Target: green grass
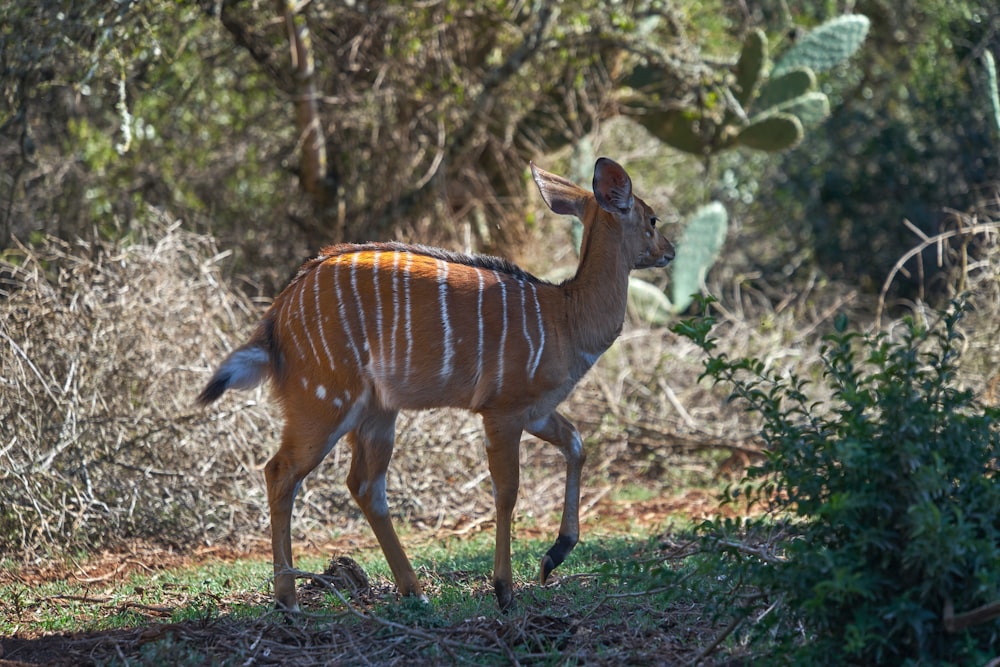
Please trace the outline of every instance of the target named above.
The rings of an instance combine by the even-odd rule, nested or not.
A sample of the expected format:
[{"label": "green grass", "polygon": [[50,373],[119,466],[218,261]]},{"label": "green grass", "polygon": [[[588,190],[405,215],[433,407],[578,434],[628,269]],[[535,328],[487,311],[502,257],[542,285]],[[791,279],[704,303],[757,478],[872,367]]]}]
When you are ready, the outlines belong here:
[{"label": "green grass", "polygon": [[[272,610],[269,562],[265,559],[210,563],[196,567],[134,573],[123,580],[85,583],[68,579],[32,587],[10,582],[0,584],[0,637],[35,638],[17,650],[36,649],[58,640],[54,633],[92,633],[96,643],[87,655],[99,664],[239,664],[267,656],[284,664],[317,664],[311,660],[351,663],[364,659],[379,664],[433,664],[444,663],[507,664],[529,660],[538,664],[646,662],[674,651],[694,655],[699,641],[680,642],[671,629],[701,626],[703,634],[718,630],[695,603],[688,579],[699,575],[696,559],[676,557],[655,530],[643,534],[587,536],[556,572],[555,582],[543,587],[535,582],[538,560],[550,544],[549,539],[517,539],[514,544],[515,602],[512,609],[499,611],[491,589],[492,532],[427,541],[410,546],[411,557],[431,602],[397,598],[382,554],[376,547],[347,554],[362,566],[372,585],[372,592],[355,601],[300,581],[301,616],[289,619]],[[313,554],[298,557],[297,567],[304,572],[322,572],[329,558]]]}]

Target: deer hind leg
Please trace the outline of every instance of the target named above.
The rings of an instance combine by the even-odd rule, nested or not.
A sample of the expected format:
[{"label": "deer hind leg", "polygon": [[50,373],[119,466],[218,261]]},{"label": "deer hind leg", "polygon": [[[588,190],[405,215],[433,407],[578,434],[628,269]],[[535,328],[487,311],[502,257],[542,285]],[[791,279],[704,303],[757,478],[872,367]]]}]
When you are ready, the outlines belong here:
[{"label": "deer hind leg", "polygon": [[396,411],[382,411],[368,414],[348,437],[352,450],[352,461],[347,480],[348,487],[354,499],[362,510],[378,541],[396,582],[400,594],[423,597],[423,593],[411,564],[400,542],[389,515],[386,491],[386,474],[393,451]]},{"label": "deer hind leg", "polygon": [[553,570],[562,563],[578,542],[580,533],[579,520],[580,490],[582,470],[585,460],[585,455],[581,439],[577,430],[568,420],[556,411],[547,416],[531,423],[525,429],[531,434],[556,446],[564,455],[567,465],[563,511],[557,540],[542,558],[540,565],[540,581],[543,585]]},{"label": "deer hind leg", "polygon": [[494,586],[499,608],[506,609],[513,601],[513,590],[511,556],[511,528],[513,512],[519,489],[519,448],[522,424],[486,418],[484,422],[486,441],[486,449],[493,485],[496,510],[496,540],[494,558]]},{"label": "deer hind leg", "polygon": [[270,513],[274,571],[274,591],[277,606],[291,612],[298,611],[291,544],[291,516],[296,496],[302,481],[322,460],[340,438],[350,427],[351,413],[345,416],[328,428],[317,428],[316,420],[288,414],[280,448],[264,467]]}]

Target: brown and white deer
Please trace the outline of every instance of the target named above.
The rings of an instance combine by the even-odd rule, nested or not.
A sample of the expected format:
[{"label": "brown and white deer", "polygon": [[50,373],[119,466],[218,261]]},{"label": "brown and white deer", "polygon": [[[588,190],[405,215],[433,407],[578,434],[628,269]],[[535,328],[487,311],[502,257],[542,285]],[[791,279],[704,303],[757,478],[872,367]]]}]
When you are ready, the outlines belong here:
[{"label": "brown and white deer", "polygon": [[558,447],[567,461],[564,504],[558,539],[541,560],[540,577],[542,583],[578,543],[580,483],[584,454],[580,436],[572,424],[555,409],[620,333],[625,315],[629,272],[636,268],[665,267],[674,255],[673,245],[656,230],[656,215],[634,192],[625,169],[605,157],[596,162],[592,194],[569,181],[531,165],[533,177],[547,206],[558,214],[576,215],[585,226],[576,276],[560,285],[543,282],[508,262],[493,257],[461,255],[425,247],[390,243],[332,246],[307,263],[268,309],[249,342],[233,352],[221,365],[197,400],[209,405],[230,388],[249,389],[270,378],[286,419],[280,447],[265,468],[271,523],[276,604],[289,611],[297,610],[290,531],[292,507],[299,485],[345,434],[353,453],[346,484],[377,537],[401,594],[422,596],[421,586],[392,525],[386,497],[386,474],[393,448],[395,419],[399,410],[457,406],[482,415],[496,507],[495,592],[501,608],[512,602],[511,521],[519,484],[519,443],[523,430]]}]

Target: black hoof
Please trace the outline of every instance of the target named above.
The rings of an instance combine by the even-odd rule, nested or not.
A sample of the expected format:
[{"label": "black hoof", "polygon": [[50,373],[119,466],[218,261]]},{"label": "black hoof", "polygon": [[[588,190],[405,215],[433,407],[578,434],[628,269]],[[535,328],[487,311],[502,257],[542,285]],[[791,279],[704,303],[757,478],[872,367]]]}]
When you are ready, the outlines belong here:
[{"label": "black hoof", "polygon": [[511,585],[501,580],[495,580],[494,583],[495,592],[499,608],[502,610],[507,610],[511,606],[513,599],[513,594]]},{"label": "black hoof", "polygon": [[556,542],[547,552],[541,561],[540,572],[540,581],[544,585],[553,570],[561,564],[569,553],[574,548],[578,541],[577,536],[571,536],[559,535]]}]

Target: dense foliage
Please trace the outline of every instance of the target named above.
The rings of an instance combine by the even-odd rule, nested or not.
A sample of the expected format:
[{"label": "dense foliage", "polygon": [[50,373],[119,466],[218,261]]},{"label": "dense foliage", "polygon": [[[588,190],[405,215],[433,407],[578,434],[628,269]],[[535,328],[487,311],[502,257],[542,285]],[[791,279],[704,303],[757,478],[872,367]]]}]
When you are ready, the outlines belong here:
[{"label": "dense foliage", "polygon": [[[834,111],[830,119],[808,134],[798,150],[783,153],[769,164],[736,168],[750,181],[759,182],[763,173],[770,174],[750,215],[772,235],[782,238],[791,228],[795,243],[781,261],[795,263],[794,255],[805,251],[826,276],[856,284],[868,291],[879,291],[891,266],[920,239],[904,221],[930,236],[963,225],[961,214],[981,210],[984,205],[995,211],[995,194],[1000,175],[1000,132],[993,109],[987,54],[1000,55],[1000,13],[995,2],[975,0],[942,3],[931,0],[908,0],[890,4],[868,1],[855,3],[855,10],[873,21],[862,56],[834,73],[822,86],[830,93]],[[942,253],[930,252],[908,263],[909,278],[900,281],[898,295],[941,298],[961,255],[946,250]],[[832,17],[828,3],[802,3],[795,15],[795,24],[808,26]],[[775,7],[759,16],[769,31],[788,26],[788,17]]]},{"label": "dense foliage", "polygon": [[[825,338],[823,379],[835,397],[829,405],[812,401],[807,381],[753,358],[732,359],[712,351],[711,318],[687,321],[676,328],[709,352],[704,375],[724,384],[754,413],[760,414],[767,456],[731,493],[767,507],[767,514],[744,525],[723,519],[706,525],[710,541],[724,552],[735,579],[760,590],[767,603],[779,607],[752,630],[758,639],[777,641],[775,662],[801,664],[983,664],[1000,640],[1000,589],[1000,408],[983,405],[958,383],[958,365],[964,341],[960,324],[965,309],[959,303],[929,327],[908,319],[895,338],[884,333],[867,336],[847,331],[846,317],[838,319],[836,331]],[[773,535],[763,546],[747,547],[748,535]]]},{"label": "dense foliage", "polygon": [[[0,9],[0,246],[47,232],[61,237],[121,236],[150,223],[149,206],[181,219],[188,229],[210,232],[237,255],[233,266],[271,291],[317,246],[334,240],[393,237],[516,255],[533,236],[525,163],[544,154],[569,162],[591,156],[584,146],[633,160],[651,180],[672,184],[664,220],[681,219],[712,198],[725,203],[733,232],[722,262],[738,272],[825,273],[874,290],[916,238],[901,222],[905,218],[930,235],[955,223],[948,209],[966,212],[991,199],[1000,170],[985,55],[998,52],[998,12],[987,0],[909,0],[888,10],[881,3],[689,2],[472,2],[464,0],[419,4],[334,1],[303,3],[289,16],[286,5],[233,0],[190,3],[87,0],[62,9],[43,3],[5,3]],[[829,99],[830,118],[809,130],[800,146],[777,157],[737,150],[707,166],[655,141],[635,122],[612,139],[605,130],[636,98],[637,73],[656,73],[639,91],[640,105],[661,111],[700,109],[707,114],[739,115],[726,100],[747,36],[761,34],[775,63],[795,47],[796,39],[825,22],[853,12],[872,21],[861,53],[818,77],[803,100]],[[308,155],[307,127],[320,130],[322,154]],[[927,261],[925,276],[911,270],[913,287],[939,269]],[[304,98],[315,100],[314,116],[302,117]],[[302,45],[309,62],[291,58],[295,43]],[[305,175],[318,164],[320,171],[307,192]]]}]

